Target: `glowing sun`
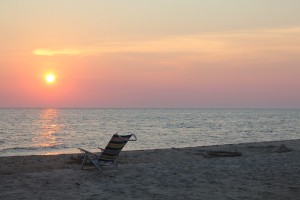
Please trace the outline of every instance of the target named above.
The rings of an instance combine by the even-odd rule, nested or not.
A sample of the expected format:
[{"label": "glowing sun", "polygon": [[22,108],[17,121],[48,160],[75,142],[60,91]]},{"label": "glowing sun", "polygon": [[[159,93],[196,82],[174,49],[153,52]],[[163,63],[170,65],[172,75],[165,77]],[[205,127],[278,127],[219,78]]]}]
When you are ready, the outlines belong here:
[{"label": "glowing sun", "polygon": [[56,77],[55,74],[51,74],[53,73],[49,74],[46,74],[45,77],[45,81],[50,84],[54,83],[56,81]]}]

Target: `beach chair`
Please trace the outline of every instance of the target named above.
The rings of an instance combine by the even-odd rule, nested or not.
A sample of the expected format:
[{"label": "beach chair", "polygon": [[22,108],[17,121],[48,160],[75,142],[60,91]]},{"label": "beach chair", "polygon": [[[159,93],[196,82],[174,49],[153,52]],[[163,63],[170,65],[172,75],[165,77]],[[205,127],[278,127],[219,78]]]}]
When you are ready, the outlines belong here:
[{"label": "beach chair", "polygon": [[[105,166],[115,166],[117,169],[118,167],[116,160],[122,149],[126,144],[129,141],[136,141],[137,139],[135,135],[133,134],[124,135],[120,135],[116,132],[112,137],[107,145],[104,149],[100,148],[98,148],[102,150],[101,154],[96,154],[81,148],[77,148],[81,151],[85,153],[84,154],[83,160],[81,165],[81,169],[83,169],[85,165],[91,164],[95,166],[101,173],[102,171],[102,167]],[[133,139],[129,138],[133,137]]]}]

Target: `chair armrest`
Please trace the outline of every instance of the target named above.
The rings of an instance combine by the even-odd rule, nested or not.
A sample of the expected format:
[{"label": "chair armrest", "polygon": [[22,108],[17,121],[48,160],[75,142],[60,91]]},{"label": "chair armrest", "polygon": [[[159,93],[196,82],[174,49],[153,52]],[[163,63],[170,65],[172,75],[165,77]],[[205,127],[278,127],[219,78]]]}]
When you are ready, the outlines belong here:
[{"label": "chair armrest", "polygon": [[100,156],[99,155],[86,150],[81,148],[78,148],[79,150],[85,153],[91,154],[96,156]]}]

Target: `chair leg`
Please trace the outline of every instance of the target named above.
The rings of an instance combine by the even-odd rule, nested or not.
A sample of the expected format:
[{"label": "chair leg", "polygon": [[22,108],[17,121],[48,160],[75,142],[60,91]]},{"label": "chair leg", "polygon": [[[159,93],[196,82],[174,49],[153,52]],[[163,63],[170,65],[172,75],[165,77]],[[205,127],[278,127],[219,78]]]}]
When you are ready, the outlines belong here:
[{"label": "chair leg", "polygon": [[101,168],[101,163],[96,162],[95,160],[91,160],[91,161],[100,172],[101,174],[103,171]]},{"label": "chair leg", "polygon": [[119,169],[118,165],[116,161],[114,164],[116,168],[116,169],[120,170],[120,167]]},{"label": "chair leg", "polygon": [[85,162],[87,156],[85,152],[84,157],[84,158],[82,162],[81,169],[82,170],[84,166]]}]

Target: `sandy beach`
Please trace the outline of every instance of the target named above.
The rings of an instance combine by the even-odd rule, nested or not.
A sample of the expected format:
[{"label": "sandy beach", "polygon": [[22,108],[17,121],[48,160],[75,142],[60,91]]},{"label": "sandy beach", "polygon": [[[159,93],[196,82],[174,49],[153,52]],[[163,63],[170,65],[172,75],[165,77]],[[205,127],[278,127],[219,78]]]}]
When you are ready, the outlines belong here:
[{"label": "sandy beach", "polygon": [[[80,164],[74,158],[77,154],[72,155],[68,154],[61,155],[0,157],[0,199],[121,199],[252,199],[300,199],[300,140],[240,144],[199,147],[130,151],[123,151],[118,159],[120,170],[106,168],[102,174],[94,168],[87,170],[80,170]],[[203,156],[212,151],[220,151],[241,152],[241,156],[233,157]],[[279,148],[282,144],[290,150]]]}]

